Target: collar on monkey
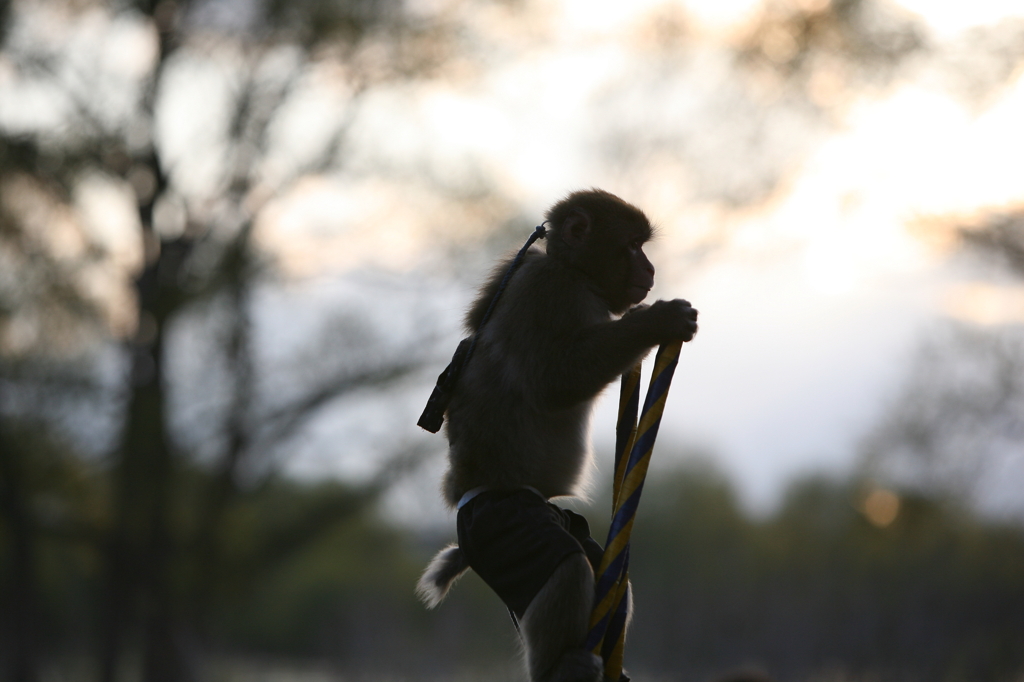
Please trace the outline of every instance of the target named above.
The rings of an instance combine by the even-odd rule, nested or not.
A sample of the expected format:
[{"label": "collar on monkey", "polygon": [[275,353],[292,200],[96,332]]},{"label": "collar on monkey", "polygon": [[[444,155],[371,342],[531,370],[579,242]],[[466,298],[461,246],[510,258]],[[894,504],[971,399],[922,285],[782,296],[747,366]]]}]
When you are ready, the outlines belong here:
[{"label": "collar on monkey", "polygon": [[489,319],[499,299],[511,277],[520,264],[530,246],[538,239],[546,237],[546,228],[542,225],[537,226],[506,271],[475,333],[460,342],[449,364],[439,376],[435,386],[419,419],[417,425],[432,433],[436,433],[442,425],[445,412],[449,404],[459,377],[469,360],[475,347],[477,336]]}]

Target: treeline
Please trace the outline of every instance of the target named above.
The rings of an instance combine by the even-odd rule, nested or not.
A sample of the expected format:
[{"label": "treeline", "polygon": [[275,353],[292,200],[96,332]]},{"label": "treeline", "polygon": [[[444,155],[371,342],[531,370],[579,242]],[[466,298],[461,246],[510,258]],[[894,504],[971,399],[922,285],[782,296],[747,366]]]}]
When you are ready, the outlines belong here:
[{"label": "treeline", "polygon": [[729,487],[712,477],[684,474],[654,483],[646,493],[634,534],[632,572],[637,598],[635,627],[628,648],[638,667],[675,675],[668,679],[699,680],[724,668],[747,665],[765,670],[777,679],[1017,680],[1024,669],[1024,535],[1020,526],[984,522],[950,502],[912,494],[892,498],[899,504],[886,516],[864,506],[873,489],[861,481],[807,480],[792,486],[782,508],[771,518],[757,523],[741,515]]},{"label": "treeline", "polygon": [[[862,482],[805,481],[792,487],[781,509],[769,519],[753,520],[743,514],[728,484],[710,473],[692,470],[654,477],[645,492],[633,540],[632,569],[637,613],[627,648],[627,666],[638,680],[704,680],[737,668],[757,668],[780,680],[1017,680],[1024,671],[1024,534],[1020,526],[987,522],[946,501],[908,494],[881,520],[864,507],[870,488]],[[178,643],[195,679],[237,679],[246,665],[312,668],[340,679],[515,679],[507,663],[515,656],[515,632],[502,605],[475,576],[468,576],[436,612],[426,612],[415,600],[411,587],[428,557],[447,537],[427,537],[384,524],[356,488],[335,482],[308,484],[277,477],[248,492],[227,521],[222,559],[209,574],[188,545],[176,545],[170,583],[179,592],[177,622],[189,624]],[[9,661],[13,628],[32,626],[42,669],[65,679],[93,679],[96,623],[103,610],[102,549],[61,519],[104,525],[99,513],[103,477],[88,464],[39,447],[32,471],[20,473],[35,515],[31,566],[19,565],[15,527],[6,511],[0,518],[0,574],[4,614],[0,653]],[[184,542],[200,519],[188,516],[188,489],[201,487],[207,474],[199,468],[184,474],[173,535]],[[20,623],[10,617],[17,601],[33,598],[36,623]],[[354,511],[321,528],[315,525],[325,510],[349,505]],[[605,510],[599,503],[587,513],[599,538]],[[32,572],[31,595],[13,593],[27,569]]]}]

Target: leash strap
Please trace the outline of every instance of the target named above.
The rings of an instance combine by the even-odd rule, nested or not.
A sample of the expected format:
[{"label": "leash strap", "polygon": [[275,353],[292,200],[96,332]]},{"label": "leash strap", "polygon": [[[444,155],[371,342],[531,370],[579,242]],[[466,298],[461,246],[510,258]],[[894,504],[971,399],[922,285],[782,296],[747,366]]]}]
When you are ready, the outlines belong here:
[{"label": "leash strap", "polygon": [[676,341],[661,346],[657,352],[654,369],[639,422],[636,418],[639,395],[640,363],[622,376],[619,416],[616,434],[615,477],[613,488],[613,512],[607,540],[595,583],[595,605],[591,615],[590,628],[585,647],[604,659],[606,680],[621,679],[626,615],[628,611],[628,574],[630,535],[672,378],[677,364],[682,342]]},{"label": "leash strap", "polygon": [[473,335],[465,338],[460,342],[449,364],[438,377],[436,384],[418,421],[417,425],[431,433],[437,433],[443,423],[444,417],[459,377],[471,357],[481,330],[489,319],[500,297],[514,272],[520,265],[527,251],[536,240],[546,236],[546,229],[540,224],[534,231],[512,261],[489,304],[484,316]]}]

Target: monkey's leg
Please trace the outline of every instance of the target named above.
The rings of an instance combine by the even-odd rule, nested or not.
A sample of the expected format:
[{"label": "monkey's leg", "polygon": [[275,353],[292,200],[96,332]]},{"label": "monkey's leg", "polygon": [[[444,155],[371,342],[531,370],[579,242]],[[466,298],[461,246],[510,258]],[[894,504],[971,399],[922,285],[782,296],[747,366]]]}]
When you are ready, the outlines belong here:
[{"label": "monkey's leg", "polygon": [[531,682],[600,682],[603,675],[603,665],[600,658],[583,648],[588,629],[594,594],[594,575],[586,556],[580,553],[571,555],[560,564],[531,602],[522,619],[521,626],[526,646],[526,656]]}]

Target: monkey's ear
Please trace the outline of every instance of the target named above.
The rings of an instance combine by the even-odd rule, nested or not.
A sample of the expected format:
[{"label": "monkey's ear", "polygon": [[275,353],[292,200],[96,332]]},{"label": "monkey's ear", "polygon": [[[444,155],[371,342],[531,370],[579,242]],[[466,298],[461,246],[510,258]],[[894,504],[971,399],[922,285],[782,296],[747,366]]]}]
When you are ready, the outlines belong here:
[{"label": "monkey's ear", "polygon": [[572,212],[565,220],[563,224],[562,237],[567,244],[574,249],[584,243],[589,236],[591,229],[591,220],[584,212],[577,209]]}]

